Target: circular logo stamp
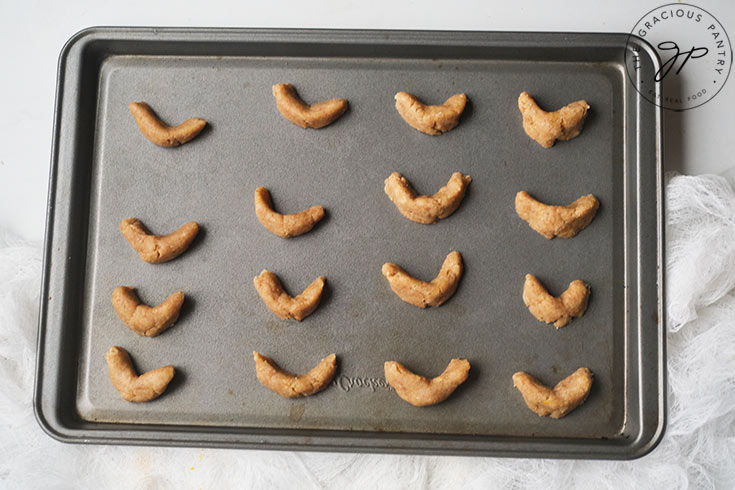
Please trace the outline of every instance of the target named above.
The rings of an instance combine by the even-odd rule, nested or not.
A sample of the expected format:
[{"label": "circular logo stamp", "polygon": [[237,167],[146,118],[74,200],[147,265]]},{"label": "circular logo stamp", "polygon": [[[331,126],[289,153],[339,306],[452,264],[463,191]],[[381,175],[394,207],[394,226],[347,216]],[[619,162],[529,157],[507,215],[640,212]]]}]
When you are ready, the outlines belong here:
[{"label": "circular logo stamp", "polygon": [[[701,8],[690,4],[674,3],[658,7],[645,14],[635,25],[630,33],[648,42],[657,52],[661,61],[660,68],[653,77],[642,78],[636,83],[640,59],[634,43],[626,51],[625,65],[630,79],[637,91],[649,101],[666,109],[681,111],[701,106],[716,96],[727,81],[733,61],[733,53],[729,38],[723,26],[713,15]],[[656,90],[657,84],[661,90]]]}]

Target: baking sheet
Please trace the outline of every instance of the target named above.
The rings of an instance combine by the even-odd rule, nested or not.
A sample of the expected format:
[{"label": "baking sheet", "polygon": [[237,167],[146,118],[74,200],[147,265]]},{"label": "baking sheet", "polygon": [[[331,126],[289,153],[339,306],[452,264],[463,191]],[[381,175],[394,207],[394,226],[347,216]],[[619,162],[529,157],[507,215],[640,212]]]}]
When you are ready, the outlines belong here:
[{"label": "baking sheet", "polygon": [[[41,338],[49,318],[57,321],[68,340],[53,356],[66,375],[47,390],[72,391],[54,408],[67,416],[64,429],[93,431],[99,441],[250,446],[280,446],[282,435],[300,440],[285,447],[490,454],[632,457],[656,437],[640,442],[640,435],[660,433],[663,391],[642,391],[648,383],[662,389],[660,317],[638,320],[637,308],[659,310],[657,281],[631,285],[642,269],[660,265],[658,111],[637,106],[622,63],[626,37],[538,35],[584,47],[578,56],[539,41],[531,57],[514,34],[381,33],[206,31],[191,32],[189,49],[175,31],[158,31],[153,42],[148,30],[94,31],[107,50],[82,57],[82,87],[96,90],[77,95],[89,105],[65,108],[89,119],[75,120],[87,159],[75,160],[78,208],[68,196],[56,196],[84,231],[68,237],[81,256],[74,288],[62,288],[63,300],[76,302],[75,324],[47,316],[42,319]],[[403,173],[420,193],[434,193],[457,170],[474,177],[462,205],[453,216],[428,227],[402,218],[383,191],[383,181],[393,170]],[[524,189],[544,202],[564,204],[592,192],[602,201],[596,220],[573,240],[545,240],[514,214],[514,195]],[[523,369],[551,385],[583,365],[596,373],[589,401],[562,420],[541,418],[529,411],[512,385],[511,374]],[[472,366],[469,380],[441,405],[418,409],[405,403],[383,382],[383,361],[395,359],[424,375],[438,375],[453,356],[467,358]],[[379,271],[384,261],[396,262],[418,277],[432,278],[451,250],[461,251],[466,269],[456,295],[441,307],[421,310],[398,300]],[[592,108],[581,137],[545,150],[523,133],[516,100],[521,89],[532,93],[543,107],[554,108],[584,97]],[[339,369],[333,386],[316,396],[297,400],[281,399],[256,381],[251,351],[258,350],[293,372],[305,372],[330,352],[338,353]],[[525,273],[535,274],[557,295],[575,278],[590,283],[592,294],[587,314],[559,331],[532,318],[520,298]],[[111,306],[110,294],[117,285],[135,286],[143,302],[157,305],[173,291],[183,290],[188,297],[178,324],[156,339],[138,337],[120,322]],[[113,344],[129,349],[140,372],[171,363],[178,372],[165,396],[146,404],[126,404],[108,382],[104,354]],[[117,230],[121,219],[135,215],[158,234],[195,219],[203,229],[192,248],[172,263],[144,264]],[[320,308],[302,323],[277,319],[261,302],[251,280],[264,268],[276,272],[293,295],[321,274],[327,277],[327,293]],[[404,89],[433,104],[464,91],[471,102],[458,128],[437,138],[424,135],[406,125],[393,108],[393,94]],[[270,87],[281,82],[293,83],[307,102],[345,96],[351,110],[322,131],[304,130],[285,121],[276,110]],[[158,148],[143,138],[127,108],[127,102],[145,100],[168,122],[203,116],[210,125],[195,141],[175,149]],[[293,212],[321,203],[328,217],[307,235],[285,241],[262,229],[253,212],[252,195],[258,185],[269,187],[279,212]],[[654,194],[653,219],[641,230],[640,193]],[[635,355],[633,344],[656,341],[654,359]],[[647,148],[656,163],[641,176],[640,159]],[[653,238],[654,250],[640,246],[638,230]],[[352,57],[340,43],[355,42]],[[241,53],[231,51],[233,43],[240,35]],[[51,235],[67,230],[51,222]],[[62,124],[56,138],[71,137]],[[170,435],[183,432],[189,437],[180,441]],[[123,35],[121,43],[103,41]],[[341,443],[324,444],[334,435]]]}]

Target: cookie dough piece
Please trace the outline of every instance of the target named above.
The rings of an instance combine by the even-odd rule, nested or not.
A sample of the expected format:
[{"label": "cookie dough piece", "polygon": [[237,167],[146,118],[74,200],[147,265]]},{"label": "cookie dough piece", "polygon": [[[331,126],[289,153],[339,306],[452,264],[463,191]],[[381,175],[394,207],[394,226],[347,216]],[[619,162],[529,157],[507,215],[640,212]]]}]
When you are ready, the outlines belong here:
[{"label": "cookie dough piece", "polygon": [[113,346],[106,354],[109,376],[113,385],[124,399],[131,402],[144,402],[152,400],[164,393],[175,372],[174,366],[170,365],[158,368],[139,375],[135,371],[129,353],[121,347]]},{"label": "cookie dough piece", "polygon": [[346,99],[332,99],[311,105],[307,104],[299,97],[295,88],[289,83],[275,84],[272,88],[278,109],[283,116],[285,118],[294,124],[303,128],[311,128],[318,129],[327,126],[339,118],[348,108],[348,103]]},{"label": "cookie dough piece", "polygon": [[586,311],[591,288],[581,280],[573,280],[567,289],[558,297],[552,296],[535,276],[528,273],[525,277],[523,293],[523,299],[531,314],[540,321],[547,323],[553,323],[557,329],[566,326],[575,317],[581,317]]},{"label": "cookie dough piece", "polygon": [[189,141],[194,138],[203,130],[207,123],[204,119],[196,118],[191,118],[176,126],[172,127],[167,125],[159,119],[147,103],[143,102],[132,102],[127,106],[135,119],[141,133],[154,144],[165,147],[173,147],[181,145]]},{"label": "cookie dough piece", "polygon": [[585,100],[576,101],[554,112],[547,112],[541,109],[530,95],[525,91],[520,94],[518,101],[518,106],[523,118],[523,126],[526,134],[545,148],[549,148],[553,146],[556,140],[571,140],[581,133],[587,113],[590,107]]},{"label": "cookie dough piece", "polygon": [[414,222],[425,224],[432,224],[451,215],[460,205],[465,195],[467,187],[472,180],[470,176],[456,172],[452,175],[447,184],[432,195],[418,195],[407,180],[400,173],[394,172],[385,180],[384,190],[401,214]]},{"label": "cookie dough piece", "polygon": [[180,291],[172,294],[160,305],[152,307],[141,303],[133,288],[121,286],[114,289],[112,296],[112,304],[120,319],[132,330],[141,336],[152,337],[159,335],[177,321],[184,299],[184,293]]},{"label": "cookie dough piece", "polygon": [[517,372],[512,377],[514,385],[521,393],[529,409],[541,416],[549,416],[556,419],[563,417],[587,400],[593,381],[593,374],[589,369],[582,367],[558,383],[552,390],[532,376],[524,372]]},{"label": "cookie dough piece", "polygon": [[459,385],[466,381],[470,368],[470,363],[463,359],[452,359],[442,374],[431,379],[413,373],[400,363],[393,361],[385,362],[384,367],[386,381],[393,387],[401,398],[412,405],[422,407],[441,403],[452,394]]},{"label": "cookie dough piece", "polygon": [[271,358],[264,356],[257,352],[253,351],[257,377],[262,384],[279,395],[286,398],[293,398],[312,395],[325,389],[332,379],[336,371],[336,357],[334,353],[326,357],[316,366],[305,374],[297,375],[281,369]]},{"label": "cookie dough piece", "polygon": [[517,214],[524,220],[536,231],[548,239],[556,237],[567,238],[573,237],[589,225],[594,218],[599,207],[599,200],[592,194],[582,196],[568,206],[555,206],[543,204],[535,199],[525,191],[521,191],[516,194],[515,205]]},{"label": "cookie dough piece", "polygon": [[161,263],[174,259],[187,250],[199,231],[198,222],[188,222],[175,231],[167,235],[152,235],[138,218],[127,218],[120,223],[120,231],[130,244],[139,254],[142,260],[151,263]]},{"label": "cookie dough piece", "polygon": [[396,108],[404,121],[414,128],[426,134],[433,135],[440,135],[453,129],[458,125],[468,97],[463,93],[453,95],[441,105],[428,105],[423,103],[414,95],[404,92],[398,92],[395,96]]},{"label": "cookie dough piece", "polygon": [[398,265],[391,263],[385,263],[382,268],[382,272],[388,281],[393,292],[404,301],[421,308],[429,306],[439,306],[449,299],[456,291],[463,269],[461,254],[453,250],[445,259],[438,275],[430,282],[425,282],[415,278],[410,275]]},{"label": "cookie dough piece", "polygon": [[316,279],[299,295],[292,297],[284,290],[278,277],[273,273],[264,269],[259,276],[255,277],[253,281],[256,289],[268,308],[281,319],[286,319],[293,318],[300,321],[307,317],[318,307],[325,283],[325,279],[322,275]]},{"label": "cookie dough piece", "polygon": [[270,194],[267,188],[263,187],[259,187],[255,189],[254,202],[256,215],[260,223],[269,231],[282,238],[288,238],[297,236],[305,233],[311,230],[324,216],[325,212],[323,206],[314,206],[298,213],[290,214],[280,214],[274,210]]}]

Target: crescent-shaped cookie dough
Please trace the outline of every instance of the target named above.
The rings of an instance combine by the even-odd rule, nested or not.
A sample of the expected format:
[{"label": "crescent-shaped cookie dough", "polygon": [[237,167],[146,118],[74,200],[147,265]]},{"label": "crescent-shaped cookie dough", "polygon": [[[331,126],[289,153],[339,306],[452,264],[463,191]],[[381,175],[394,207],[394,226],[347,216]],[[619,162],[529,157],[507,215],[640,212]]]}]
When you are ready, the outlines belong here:
[{"label": "crescent-shaped cookie dough", "polygon": [[280,237],[285,238],[294,237],[305,233],[309,231],[324,217],[325,213],[324,208],[318,205],[309,208],[298,213],[290,214],[280,214],[274,210],[270,194],[267,188],[263,187],[259,187],[255,189],[254,200],[256,215],[260,223],[268,230]]},{"label": "crescent-shaped cookie dough", "polygon": [[545,148],[549,148],[553,146],[556,140],[571,140],[581,133],[589,106],[585,100],[580,100],[569,104],[554,112],[547,112],[541,109],[530,95],[525,91],[520,94],[518,101],[518,106],[523,118],[523,127],[528,136]]},{"label": "crescent-shaped cookie dough", "polygon": [[526,274],[523,292],[523,299],[531,314],[540,321],[547,323],[553,323],[557,329],[565,326],[570,323],[573,317],[580,317],[585,313],[590,293],[590,287],[581,280],[573,280],[567,289],[558,297],[553,297],[533,274]]},{"label": "crescent-shaped cookie dough", "polygon": [[325,279],[322,275],[316,279],[299,295],[292,297],[284,290],[278,277],[273,273],[264,269],[253,281],[256,289],[266,305],[272,312],[282,319],[286,319],[293,318],[300,321],[307,317],[318,307],[325,283]]},{"label": "crescent-shaped cookie dough", "polygon": [[114,289],[112,296],[112,304],[120,319],[132,330],[142,336],[153,337],[158,335],[175,323],[179,316],[180,311],[184,301],[184,293],[179,291],[172,294],[160,305],[153,307],[141,303],[133,288],[121,286]]},{"label": "crescent-shaped cookie dough", "polygon": [[431,379],[415,374],[398,362],[390,361],[384,363],[384,368],[386,381],[395,389],[397,394],[405,401],[415,406],[428,406],[440,403],[452,394],[459,385],[466,381],[470,368],[470,363],[463,359],[452,359],[442,374]]},{"label": "crescent-shaped cookie dough", "polygon": [[272,88],[278,109],[283,116],[285,118],[294,124],[303,128],[311,128],[318,129],[329,125],[345,113],[348,108],[348,103],[346,99],[333,99],[310,105],[305,103],[299,96],[295,88],[289,83],[275,84]]},{"label": "crescent-shaped cookie dough", "polygon": [[449,299],[455,292],[463,271],[462,257],[458,251],[452,251],[445,259],[438,275],[430,282],[425,282],[413,277],[398,265],[391,263],[385,263],[382,268],[382,273],[388,281],[393,292],[404,301],[421,308],[429,306],[439,306]]},{"label": "crescent-shaped cookie dough", "polygon": [[253,351],[257,377],[262,384],[279,395],[286,398],[293,398],[312,395],[321,391],[330,383],[336,371],[336,354],[331,354],[319,362],[315,367],[305,374],[297,375],[281,369],[271,358],[264,356],[257,352]]},{"label": "crescent-shaped cookie dough", "polygon": [[127,106],[135,119],[141,133],[154,144],[165,147],[173,147],[181,145],[189,141],[195,137],[203,130],[207,123],[204,119],[196,118],[191,118],[176,126],[171,127],[160,120],[148,104],[144,102],[132,102]]},{"label": "crescent-shaped cookie dough", "polygon": [[517,372],[512,377],[514,385],[521,393],[529,409],[541,416],[549,416],[556,419],[563,417],[580,405],[587,399],[593,382],[593,374],[588,368],[580,368],[573,373],[555,385],[552,390],[532,376],[524,372]]},{"label": "crescent-shaped cookie dough", "polygon": [[170,365],[158,368],[139,375],[135,370],[129,353],[121,347],[113,346],[106,354],[109,376],[113,385],[124,399],[131,402],[144,402],[152,400],[164,393],[175,372],[174,366]]},{"label": "crescent-shaped cookie dough", "polygon": [[453,173],[447,184],[432,195],[418,195],[407,180],[400,173],[394,172],[385,180],[384,190],[401,214],[412,221],[424,224],[432,224],[451,215],[460,205],[465,195],[467,187],[472,180],[470,176],[457,172]]},{"label": "crescent-shaped cookie dough", "polygon": [[414,128],[426,134],[433,135],[439,135],[449,131],[457,126],[467,101],[467,96],[463,93],[453,95],[440,105],[428,105],[423,103],[414,95],[404,92],[398,92],[395,96],[396,108],[404,121]]},{"label": "crescent-shaped cookie dough", "polygon": [[152,235],[138,218],[127,218],[120,223],[120,231],[130,244],[139,254],[142,260],[151,263],[161,263],[174,259],[187,250],[191,243],[198,234],[199,227],[197,222],[188,222],[175,231],[167,235]]},{"label": "crescent-shaped cookie dough", "polygon": [[568,206],[557,206],[542,204],[525,191],[521,191],[516,194],[515,205],[517,214],[524,220],[536,231],[548,239],[556,237],[567,238],[573,237],[589,225],[594,218],[599,207],[599,200],[591,194],[580,197]]}]

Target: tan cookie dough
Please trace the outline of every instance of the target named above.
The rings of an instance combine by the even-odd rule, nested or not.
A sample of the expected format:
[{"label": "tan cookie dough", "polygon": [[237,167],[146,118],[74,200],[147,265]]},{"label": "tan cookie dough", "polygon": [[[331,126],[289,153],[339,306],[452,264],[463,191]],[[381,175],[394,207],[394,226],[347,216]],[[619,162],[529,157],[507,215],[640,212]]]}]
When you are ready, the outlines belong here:
[{"label": "tan cookie dough", "polygon": [[254,278],[254,285],[259,294],[268,308],[281,319],[287,319],[292,318],[301,321],[315,311],[319,304],[325,283],[325,279],[322,275],[316,279],[300,294],[295,297],[291,297],[283,288],[276,274],[264,269],[260,274]]},{"label": "tan cookie dough", "polygon": [[569,140],[578,136],[582,131],[587,112],[590,108],[586,101],[582,100],[574,102],[554,112],[547,112],[541,109],[530,95],[525,91],[520,94],[518,101],[519,109],[523,117],[523,127],[528,136],[545,148],[549,148],[553,146],[556,140]]},{"label": "tan cookie dough", "polygon": [[263,187],[259,187],[255,189],[254,202],[256,215],[260,223],[269,231],[282,238],[288,238],[297,236],[305,233],[311,230],[324,216],[325,212],[323,206],[314,206],[298,213],[290,214],[280,214],[274,210],[270,194],[267,188]]},{"label": "tan cookie dough", "polygon": [[394,172],[385,180],[384,190],[401,214],[412,221],[424,224],[432,224],[451,215],[460,205],[465,195],[467,187],[472,180],[470,176],[456,172],[452,175],[447,184],[432,195],[418,195],[407,180],[400,173]]},{"label": "tan cookie dough", "polygon": [[181,145],[189,141],[194,138],[203,130],[207,123],[204,119],[196,118],[191,118],[176,126],[170,127],[159,119],[147,103],[143,102],[132,102],[127,106],[135,119],[141,133],[154,144],[165,147],[173,147]]},{"label": "tan cookie dough", "polygon": [[568,206],[555,206],[543,204],[535,199],[525,191],[521,191],[516,194],[515,205],[517,214],[524,220],[536,231],[548,239],[556,237],[567,238],[573,237],[589,225],[594,218],[599,207],[599,200],[592,194],[582,196]]},{"label": "tan cookie dough", "polygon": [[170,365],[158,368],[139,375],[135,371],[129,353],[121,347],[113,346],[106,354],[109,376],[112,384],[126,401],[133,402],[144,402],[152,400],[164,393],[175,372],[174,367]]},{"label": "tan cookie dough", "polygon": [[412,94],[404,92],[398,92],[395,96],[395,107],[405,122],[414,128],[426,134],[433,135],[440,135],[453,129],[459,124],[461,115],[465,108],[468,97],[463,93],[453,95],[441,105],[429,105],[425,104]]},{"label": "tan cookie dough", "polygon": [[448,300],[456,292],[463,270],[461,254],[453,250],[445,259],[438,275],[430,282],[422,281],[413,277],[398,265],[391,263],[385,263],[382,268],[382,272],[388,281],[391,288],[396,295],[404,301],[421,308],[429,306],[439,306]]},{"label": "tan cookie dough", "polygon": [[175,231],[167,235],[152,235],[141,221],[136,218],[127,218],[120,223],[120,231],[130,244],[139,254],[142,260],[151,263],[161,263],[174,259],[187,250],[199,231],[198,222],[188,222]]},{"label": "tan cookie dough", "polygon": [[457,387],[467,380],[471,364],[465,359],[452,359],[442,374],[431,379],[413,373],[400,363],[393,361],[385,362],[384,367],[386,381],[393,387],[401,398],[412,405],[422,407],[441,403],[451,395]]},{"label": "tan cookie dough", "polygon": [[153,337],[158,335],[174,324],[177,320],[184,301],[184,293],[179,291],[171,294],[167,300],[154,308],[141,303],[133,288],[121,286],[113,290],[112,299],[113,306],[120,319],[132,330],[142,336]]},{"label": "tan cookie dough", "polygon": [[292,398],[312,395],[325,389],[331,381],[336,371],[336,354],[331,354],[325,358],[316,366],[305,374],[297,375],[281,369],[271,358],[264,356],[253,350],[257,378],[264,386],[285,398]]},{"label": "tan cookie dough", "polygon": [[580,317],[585,313],[590,293],[589,285],[580,280],[572,281],[567,289],[558,297],[552,296],[535,276],[527,274],[525,278],[523,293],[523,299],[531,314],[540,321],[547,323],[553,323],[556,328],[564,327],[575,317]]},{"label": "tan cookie dough", "polygon": [[329,125],[345,113],[348,108],[348,103],[346,99],[332,99],[311,105],[307,104],[299,97],[295,88],[289,83],[275,84],[272,88],[278,109],[283,116],[285,118],[294,124],[303,128],[311,128],[318,129]]},{"label": "tan cookie dough", "polygon": [[552,390],[532,376],[524,372],[518,372],[513,375],[514,386],[520,391],[529,409],[541,416],[549,416],[556,419],[563,417],[586,401],[589,394],[593,380],[593,374],[588,368],[580,368],[558,383]]}]

